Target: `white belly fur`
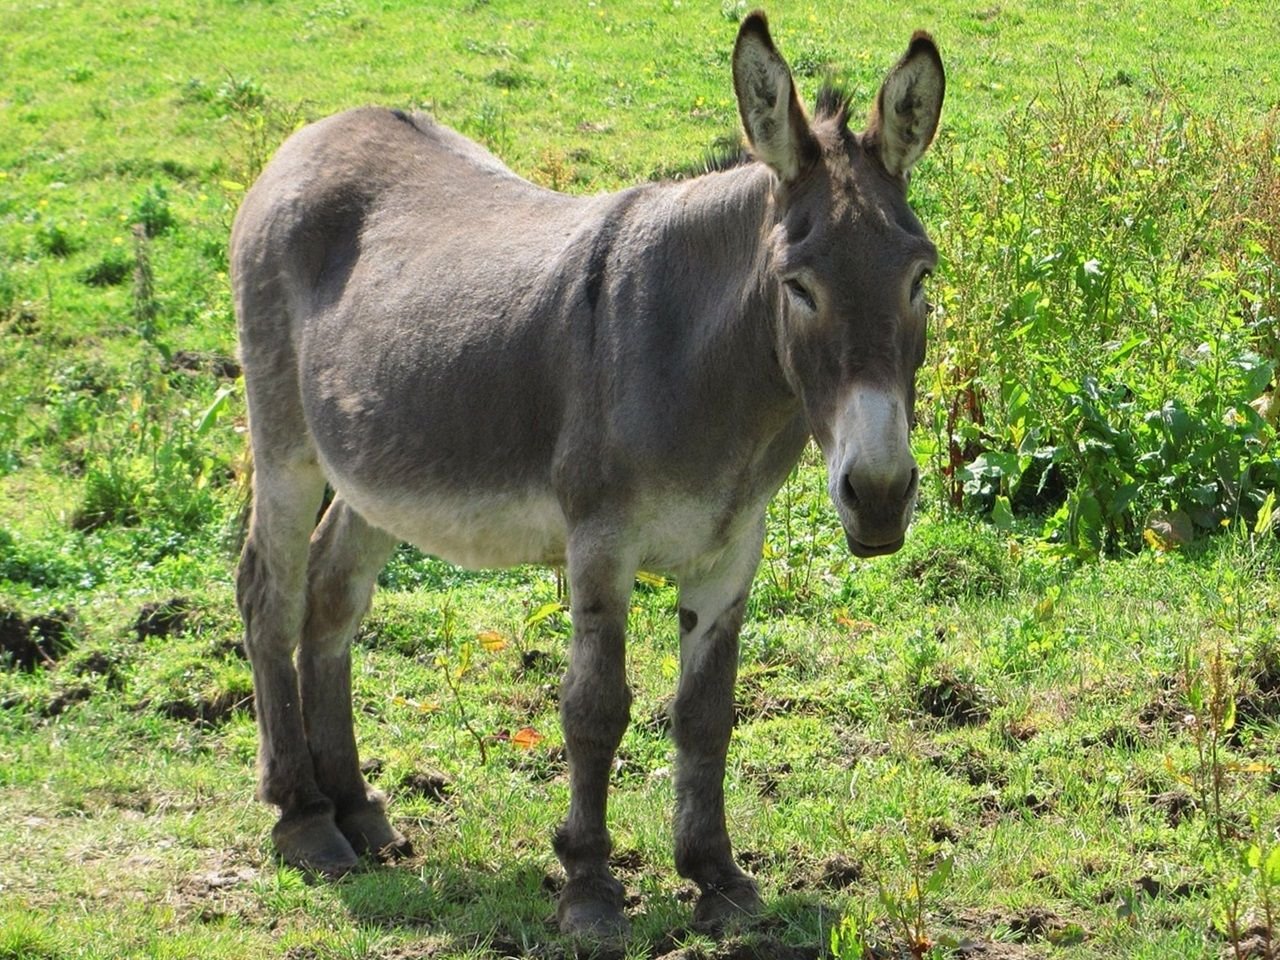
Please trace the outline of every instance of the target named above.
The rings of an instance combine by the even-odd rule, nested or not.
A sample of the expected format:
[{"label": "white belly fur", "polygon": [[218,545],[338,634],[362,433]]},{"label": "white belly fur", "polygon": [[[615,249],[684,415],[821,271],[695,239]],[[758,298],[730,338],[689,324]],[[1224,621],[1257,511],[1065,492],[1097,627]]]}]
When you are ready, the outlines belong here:
[{"label": "white belly fur", "polygon": [[[548,491],[488,494],[461,497],[431,492],[415,495],[391,495],[339,479],[336,485],[345,499],[366,521],[436,557],[472,569],[506,567],[528,563],[563,563],[567,534],[564,515],[555,496]],[[644,569],[671,574],[694,573],[713,564],[744,522],[752,522],[763,505],[738,515],[730,530],[717,530],[717,508],[694,497],[654,494],[633,505],[627,529]]]},{"label": "white belly fur", "polygon": [[451,497],[438,494],[391,497],[349,484],[341,485],[342,495],[366,521],[434,556],[471,569],[506,567],[528,563],[556,563],[563,560],[565,544],[565,520],[556,498],[547,494],[506,494]]}]

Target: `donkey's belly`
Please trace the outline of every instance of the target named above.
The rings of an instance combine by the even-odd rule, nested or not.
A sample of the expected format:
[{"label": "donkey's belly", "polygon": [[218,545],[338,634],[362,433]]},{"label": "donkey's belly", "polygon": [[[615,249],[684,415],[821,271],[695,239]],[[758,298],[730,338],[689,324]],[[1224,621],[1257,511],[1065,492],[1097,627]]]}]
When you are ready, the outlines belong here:
[{"label": "donkey's belly", "polygon": [[565,521],[557,500],[549,493],[489,493],[464,496],[449,492],[393,495],[339,480],[339,491],[365,520],[426,552],[457,565],[473,568],[504,567],[527,563],[556,563],[563,560],[565,548]]}]

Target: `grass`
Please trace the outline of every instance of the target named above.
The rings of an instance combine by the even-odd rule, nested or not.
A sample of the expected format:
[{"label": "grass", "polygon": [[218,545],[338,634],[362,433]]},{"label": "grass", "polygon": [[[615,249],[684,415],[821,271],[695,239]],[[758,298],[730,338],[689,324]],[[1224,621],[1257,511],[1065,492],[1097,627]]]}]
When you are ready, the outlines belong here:
[{"label": "grass", "polygon": [[[31,657],[0,672],[0,958],[498,958],[572,955],[550,922],[559,874],[548,840],[568,801],[555,698],[569,631],[553,570],[465,573],[403,549],[390,564],[354,652],[361,753],[417,851],[409,862],[320,885],[274,863],[267,839],[273,812],[252,800],[255,741],[249,671],[240,654],[230,578],[244,492],[243,414],[226,277],[225,236],[239,196],[282,137],[301,122],[359,102],[425,108],[497,150],[522,174],[557,188],[590,193],[683,168],[736,123],[727,63],[741,3],[571,3],[544,9],[513,0],[418,6],[337,2],[3,6],[6,72],[0,119],[0,640]],[[1207,958],[1271,953],[1280,690],[1277,537],[1240,519],[1188,548],[1163,542],[1087,562],[1042,540],[1034,503],[1000,530],[950,509],[944,439],[919,431],[926,502],[903,552],[874,562],[850,560],[832,520],[817,459],[808,460],[772,506],[769,544],[745,625],[728,804],[735,845],[767,895],[767,917],[716,944],[688,930],[691,887],[675,876],[670,849],[671,749],[663,715],[677,666],[674,586],[640,584],[631,612],[633,723],[622,743],[611,805],[617,868],[633,904],[632,958],[925,956]],[[1185,120],[1198,167],[1179,182],[1236,196],[1274,176],[1275,155],[1253,145],[1280,100],[1268,4],[1139,3],[981,6],[944,0],[914,11],[897,5],[787,3],[770,9],[777,38],[808,98],[829,71],[865,106],[914,27],[937,35],[950,71],[943,137],[912,184],[919,207],[945,252],[943,302],[970,325],[935,337],[934,370],[966,343],[990,344],[984,318],[1014,294],[994,267],[1009,251],[983,249],[985,207],[1045,200],[990,179],[1014,154],[1010,131],[1035,139],[1054,127],[1025,122],[1034,101],[1060,119],[1070,91],[1088,90],[1120,124],[1165,110]],[[1233,262],[1232,230],[1218,229],[1201,261]],[[1160,341],[1169,370],[1180,368],[1177,328]]]}]

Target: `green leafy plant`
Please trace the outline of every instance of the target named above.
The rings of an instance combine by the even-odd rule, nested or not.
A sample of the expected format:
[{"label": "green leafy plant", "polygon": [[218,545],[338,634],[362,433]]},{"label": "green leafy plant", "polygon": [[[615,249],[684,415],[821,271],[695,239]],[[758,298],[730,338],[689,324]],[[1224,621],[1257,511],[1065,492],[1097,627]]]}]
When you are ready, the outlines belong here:
[{"label": "green leafy plant", "polygon": [[141,226],[147,238],[155,237],[167,232],[177,225],[177,220],[170,205],[169,191],[161,184],[157,182],[152,184],[135,200],[130,213],[130,222]]},{"label": "green leafy plant", "polygon": [[1061,87],[1055,97],[1006,121],[1004,148],[983,176],[958,153],[941,159],[948,229],[942,237],[946,271],[938,292],[940,335],[925,376],[925,446],[943,502],[975,509],[1006,528],[1018,512],[1046,516],[1043,535],[1073,557],[1140,547],[1152,511],[1175,514],[1195,534],[1217,530],[1230,517],[1251,517],[1280,479],[1274,425],[1259,414],[1259,401],[1276,371],[1276,190],[1271,128],[1251,138],[1234,138],[1208,120],[1193,122],[1171,96],[1146,111],[1122,115],[1101,90]]}]

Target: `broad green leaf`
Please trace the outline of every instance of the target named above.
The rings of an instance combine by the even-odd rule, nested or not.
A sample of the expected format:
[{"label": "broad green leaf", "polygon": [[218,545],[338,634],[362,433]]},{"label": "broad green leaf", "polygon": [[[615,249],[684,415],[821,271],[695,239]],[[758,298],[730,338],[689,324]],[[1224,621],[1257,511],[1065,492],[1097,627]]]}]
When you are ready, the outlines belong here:
[{"label": "broad green leaf", "polygon": [[1273,490],[1268,493],[1259,510],[1253,531],[1256,536],[1261,536],[1268,532],[1273,526],[1276,513],[1276,492]]},{"label": "broad green leaf", "polygon": [[954,868],[954,858],[948,857],[938,863],[926,881],[925,886],[925,894],[936,894],[941,892],[950,878]]},{"label": "broad green leaf", "polygon": [[525,619],[523,626],[527,629],[544,621],[555,613],[560,612],[563,608],[563,604],[557,601],[543,604]]},{"label": "broad green leaf", "polygon": [[994,525],[999,529],[1007,532],[1013,530],[1014,518],[1008,497],[1001,495],[996,497],[991,513],[991,519]]},{"label": "broad green leaf", "polygon": [[196,422],[195,433],[197,437],[203,437],[216,422],[220,414],[227,404],[229,397],[235,392],[233,387],[227,386],[220,389],[211,403],[203,412]]}]

